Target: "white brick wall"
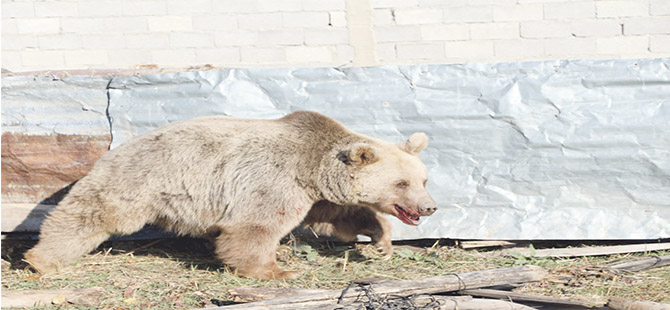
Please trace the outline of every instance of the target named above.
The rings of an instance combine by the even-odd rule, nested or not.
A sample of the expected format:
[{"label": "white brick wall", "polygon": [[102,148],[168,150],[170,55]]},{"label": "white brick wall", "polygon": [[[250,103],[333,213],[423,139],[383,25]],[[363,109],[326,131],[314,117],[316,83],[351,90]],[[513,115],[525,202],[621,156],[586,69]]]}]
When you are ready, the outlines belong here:
[{"label": "white brick wall", "polygon": [[125,69],[148,65],[164,68],[182,68],[208,64],[216,67],[279,66],[332,66],[436,63],[495,62],[553,59],[593,58],[670,57],[670,0],[253,0],[67,0],[2,0],[2,68],[15,71],[74,69]]}]

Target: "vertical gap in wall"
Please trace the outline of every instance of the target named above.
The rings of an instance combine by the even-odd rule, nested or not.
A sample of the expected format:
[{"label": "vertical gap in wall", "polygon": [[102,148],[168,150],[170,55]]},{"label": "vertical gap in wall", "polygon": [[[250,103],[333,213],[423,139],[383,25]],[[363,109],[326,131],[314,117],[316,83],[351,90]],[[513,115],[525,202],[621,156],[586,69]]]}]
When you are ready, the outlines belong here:
[{"label": "vertical gap in wall", "polygon": [[110,92],[112,82],[114,79],[114,77],[111,77],[106,87],[107,103],[106,109],[105,110],[105,114],[108,122],[109,128],[110,142],[108,146],[108,150],[111,150],[111,147],[114,139],[112,127],[112,118],[110,114],[111,99]]}]

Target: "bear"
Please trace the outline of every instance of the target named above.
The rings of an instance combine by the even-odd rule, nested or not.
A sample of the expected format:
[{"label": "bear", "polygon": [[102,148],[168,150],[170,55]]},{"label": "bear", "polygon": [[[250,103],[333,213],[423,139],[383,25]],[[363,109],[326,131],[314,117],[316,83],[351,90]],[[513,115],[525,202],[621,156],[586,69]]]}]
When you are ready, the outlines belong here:
[{"label": "bear", "polygon": [[344,206],[336,205],[331,202],[323,200],[314,204],[303,221],[303,226],[309,228],[319,235],[331,236],[345,242],[351,242],[355,240],[358,235],[364,235],[370,237],[372,242],[379,248],[385,257],[390,257],[393,253],[393,248],[391,238],[391,223],[383,214],[365,206],[349,205]]},{"label": "bear", "polygon": [[358,206],[393,215],[408,225],[418,225],[421,216],[433,215],[438,206],[426,190],[427,170],[418,155],[428,144],[426,133],[414,133],[404,143],[392,143],[353,132],[335,120],[316,112],[297,111],[277,119],[244,119],[218,115],[202,117],[172,123],[132,138],[104,154],[87,174],[77,182],[43,222],[38,243],[26,253],[25,260],[38,272],[44,274],[55,272],[71,264],[79,257],[93,250],[110,236],[130,234],[149,224],[183,235],[198,236],[215,236],[215,255],[225,264],[233,268],[238,275],[267,280],[299,277],[300,272],[281,269],[276,260],[276,249],[281,238],[300,224],[314,205],[325,208],[337,208],[343,206]]}]

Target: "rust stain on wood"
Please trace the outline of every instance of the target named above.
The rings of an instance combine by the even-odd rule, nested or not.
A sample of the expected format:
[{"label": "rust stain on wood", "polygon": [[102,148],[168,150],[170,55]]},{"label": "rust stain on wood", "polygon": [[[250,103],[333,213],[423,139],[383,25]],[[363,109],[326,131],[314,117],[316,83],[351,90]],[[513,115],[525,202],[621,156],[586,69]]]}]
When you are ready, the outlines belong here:
[{"label": "rust stain on wood", "polygon": [[1,168],[2,172],[2,202],[38,203],[36,202],[53,203],[52,199],[57,199],[58,193],[63,191],[65,187],[86,175],[98,159],[108,150],[111,140],[111,136],[64,135],[60,134],[50,135],[27,135],[9,132],[2,134]]}]

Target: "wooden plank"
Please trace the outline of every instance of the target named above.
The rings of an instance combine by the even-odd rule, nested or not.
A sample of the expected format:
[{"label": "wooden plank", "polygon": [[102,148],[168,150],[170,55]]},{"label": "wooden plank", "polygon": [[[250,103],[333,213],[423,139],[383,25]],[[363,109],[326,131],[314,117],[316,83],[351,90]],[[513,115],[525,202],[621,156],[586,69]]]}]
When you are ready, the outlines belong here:
[{"label": "wooden plank", "polygon": [[615,297],[611,297],[607,305],[610,309],[615,310],[670,310],[670,304],[659,303],[647,301],[638,301],[621,298]]},{"label": "wooden plank", "polygon": [[55,206],[55,205],[29,203],[2,203],[2,215],[1,228],[2,232],[38,232],[41,224],[48,214]]},{"label": "wooden plank", "polygon": [[570,257],[593,256],[608,255],[630,253],[655,251],[662,250],[666,250],[670,249],[670,243],[651,243],[647,244],[622,245],[612,246],[592,247],[574,248],[544,249],[535,250],[534,255],[531,255],[531,250],[526,248],[520,249],[511,249],[504,252],[508,255],[514,253],[518,253],[527,257],[534,257],[538,258],[547,257]]},{"label": "wooden plank", "polygon": [[31,135],[19,133],[6,132],[2,134],[1,164],[2,184],[2,202],[27,203],[46,203],[55,204],[65,193],[64,188],[84,176],[92,168],[94,164],[108,149],[112,136],[65,135],[61,134],[45,135]]},{"label": "wooden plank", "polygon": [[587,302],[563,298],[557,298],[544,296],[525,294],[499,290],[489,289],[471,289],[459,291],[459,293],[473,296],[493,298],[501,299],[518,302],[531,302],[544,303],[567,306],[575,306],[589,308],[606,306],[604,302]]},{"label": "wooden plank", "polygon": [[[547,277],[547,272],[542,267],[529,265],[498,269],[477,271],[458,274],[450,274],[415,280],[386,280],[369,285],[375,294],[388,295],[400,295],[405,296],[449,292],[472,288],[478,288],[517,283],[539,281]],[[317,307],[336,304],[340,300],[344,303],[353,303],[365,292],[367,287],[356,287],[346,290],[332,290],[316,293],[250,303],[209,309],[264,309],[290,309],[310,307]]]},{"label": "wooden plank", "polygon": [[98,304],[98,300],[104,293],[104,289],[99,287],[94,288],[72,289],[40,290],[12,290],[2,289],[2,299],[1,308],[8,308],[31,307],[49,305],[54,304],[58,305],[63,304],[70,304],[86,306],[94,306]]},{"label": "wooden plank", "polygon": [[512,246],[517,244],[512,242],[507,241],[497,240],[479,240],[477,241],[459,241],[457,245],[463,249],[483,248],[488,247],[495,247]]},{"label": "wooden plank", "polygon": [[635,272],[647,269],[670,265],[670,255],[664,255],[664,256],[648,258],[634,261],[609,265],[608,268],[618,270],[633,272]]}]

